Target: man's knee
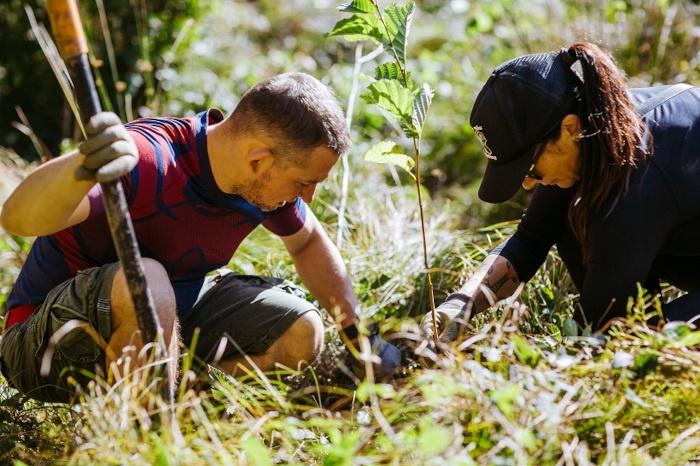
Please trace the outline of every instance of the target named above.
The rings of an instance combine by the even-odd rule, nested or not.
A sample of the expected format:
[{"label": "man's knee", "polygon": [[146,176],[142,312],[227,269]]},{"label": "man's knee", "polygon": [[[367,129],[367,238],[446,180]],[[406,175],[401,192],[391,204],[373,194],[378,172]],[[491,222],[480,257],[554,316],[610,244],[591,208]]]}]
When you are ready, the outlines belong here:
[{"label": "man's knee", "polygon": [[[165,341],[170,341],[172,334],[177,335],[177,307],[174,292],[167,273],[160,263],[152,259],[143,258],[144,275],[148,289],[153,299],[153,305],[164,333]],[[114,330],[121,326],[136,327],[137,321],[130,292],[123,268],[120,268],[114,279],[111,296],[113,323]]]},{"label": "man's knee", "polygon": [[309,311],[300,316],[282,336],[276,345],[280,354],[279,362],[288,366],[296,368],[300,365],[311,364],[317,359],[323,350],[324,336],[324,327],[323,322],[319,314],[314,311]]},{"label": "man's knee", "polygon": [[172,334],[177,334],[177,306],[174,291],[167,272],[160,263],[154,260],[145,258],[143,261],[146,280],[154,302],[154,306],[158,316],[160,325],[163,327],[166,339],[169,341]]}]

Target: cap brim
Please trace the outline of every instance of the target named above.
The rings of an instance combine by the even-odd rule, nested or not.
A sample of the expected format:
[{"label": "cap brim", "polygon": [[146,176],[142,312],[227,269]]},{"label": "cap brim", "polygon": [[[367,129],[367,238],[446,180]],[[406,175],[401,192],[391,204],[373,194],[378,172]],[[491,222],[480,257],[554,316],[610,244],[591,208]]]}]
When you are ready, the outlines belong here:
[{"label": "cap brim", "polygon": [[530,166],[534,155],[535,147],[533,147],[509,163],[503,164],[498,164],[494,161],[488,161],[486,168],[478,193],[479,198],[484,201],[495,204],[505,202],[515,195],[523,182]]}]

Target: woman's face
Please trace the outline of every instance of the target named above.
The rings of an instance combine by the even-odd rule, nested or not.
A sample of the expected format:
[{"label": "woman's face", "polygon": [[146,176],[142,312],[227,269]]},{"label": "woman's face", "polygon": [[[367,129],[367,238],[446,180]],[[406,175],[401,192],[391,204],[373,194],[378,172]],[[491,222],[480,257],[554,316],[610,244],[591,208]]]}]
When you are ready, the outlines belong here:
[{"label": "woman's face", "polygon": [[532,172],[542,178],[541,181],[527,176],[521,185],[528,190],[534,188],[538,183],[546,185],[555,185],[565,189],[574,185],[580,178],[580,127],[578,117],[572,114],[566,116],[562,121],[561,133],[558,139],[547,143]]}]

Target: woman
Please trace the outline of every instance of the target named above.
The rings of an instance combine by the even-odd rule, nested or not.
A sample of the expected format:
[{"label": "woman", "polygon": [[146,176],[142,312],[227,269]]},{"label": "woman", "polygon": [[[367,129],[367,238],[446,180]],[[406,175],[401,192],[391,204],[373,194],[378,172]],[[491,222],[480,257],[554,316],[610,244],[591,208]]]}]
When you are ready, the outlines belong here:
[{"label": "woman", "polygon": [[[438,308],[439,328],[448,329],[447,336],[454,339],[460,326],[473,315],[512,295],[521,283],[527,282],[543,263],[551,247],[555,245],[581,295],[574,317],[580,325],[600,329],[612,318],[625,316],[628,298],[637,294],[637,283],[658,294],[661,279],[689,293],[661,307],[666,320],[691,320],[700,314],[700,89],[685,85],[627,89],[623,74],[609,53],[591,43],[577,43],[562,51],[522,56],[500,65],[492,74],[475,100],[470,121],[489,161],[478,194],[485,202],[500,203],[512,197],[521,185],[527,190],[539,185],[514,235],[490,253],[476,273]],[[432,312],[422,322],[426,331],[433,332]]]}]

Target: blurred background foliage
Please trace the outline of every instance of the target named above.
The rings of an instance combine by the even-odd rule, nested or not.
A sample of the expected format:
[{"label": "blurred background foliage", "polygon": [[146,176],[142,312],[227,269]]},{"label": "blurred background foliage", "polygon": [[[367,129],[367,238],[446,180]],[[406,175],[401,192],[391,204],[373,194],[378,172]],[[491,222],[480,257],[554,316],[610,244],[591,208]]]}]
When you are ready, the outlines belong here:
[{"label": "blurred background foliage", "polygon": [[[700,85],[700,8],[697,0],[580,0],[576,1],[544,0],[523,1],[510,0],[418,0],[407,53],[415,82],[427,82],[437,90],[423,136],[423,179],[427,192],[458,212],[461,228],[475,228],[519,217],[528,199],[524,191],[511,201],[497,207],[478,202],[475,195],[485,160],[467,121],[473,100],[495,65],[521,54],[554,50],[579,40],[593,41],[611,50],[629,77],[632,87],[684,81]],[[263,77],[290,70],[304,71],[328,83],[348,107],[356,57],[372,53],[373,43],[351,43],[339,38],[323,38],[341,16],[337,9],[341,2],[326,0],[215,0],[207,1],[193,0],[81,0],[79,4],[90,43],[93,64],[103,89],[103,106],[119,113],[126,120],[149,115],[185,116],[212,106],[231,111],[244,91]],[[57,83],[31,30],[26,7],[49,29],[43,0],[4,0],[0,5],[0,122],[0,146],[11,149],[28,161],[60,155],[63,141],[77,139],[74,121]],[[353,174],[361,180],[378,172],[390,184],[411,182],[384,166],[362,164],[361,157],[371,144],[387,137],[408,145],[399,129],[390,127],[376,109],[356,98],[352,119],[355,147],[350,155]],[[362,72],[371,75],[383,56],[363,64]]]}]

